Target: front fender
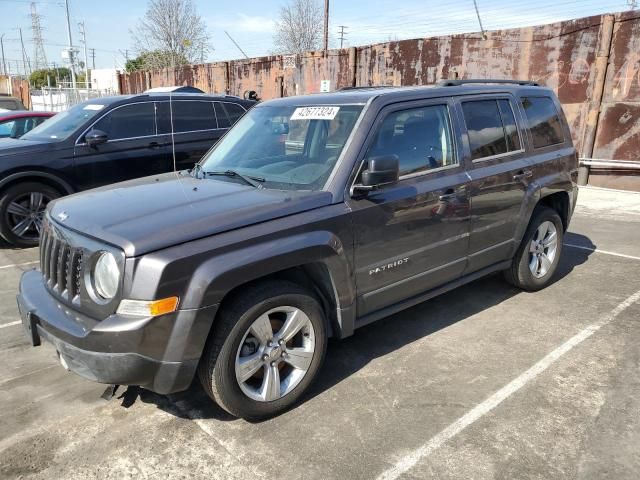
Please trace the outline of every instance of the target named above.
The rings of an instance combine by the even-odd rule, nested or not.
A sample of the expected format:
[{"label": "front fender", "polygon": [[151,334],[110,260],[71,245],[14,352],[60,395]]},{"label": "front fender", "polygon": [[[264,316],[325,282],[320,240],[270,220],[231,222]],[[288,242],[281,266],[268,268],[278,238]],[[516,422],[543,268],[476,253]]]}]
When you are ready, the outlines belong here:
[{"label": "front fender", "polygon": [[352,306],[355,300],[355,291],[350,264],[341,241],[335,234],[327,231],[313,231],[263,242],[212,257],[201,263],[194,271],[185,290],[185,295],[181,302],[181,309],[202,308],[220,303],[227,293],[243,284],[290,268],[317,263],[324,264],[332,282],[331,288],[336,298],[338,327],[346,333],[352,331],[350,318],[345,318],[341,312]]}]

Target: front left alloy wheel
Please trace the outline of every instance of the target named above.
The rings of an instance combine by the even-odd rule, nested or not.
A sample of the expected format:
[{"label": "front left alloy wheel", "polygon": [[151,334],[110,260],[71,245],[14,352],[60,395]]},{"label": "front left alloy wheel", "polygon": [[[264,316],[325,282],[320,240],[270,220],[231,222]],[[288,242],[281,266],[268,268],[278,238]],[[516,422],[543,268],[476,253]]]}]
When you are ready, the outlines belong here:
[{"label": "front left alloy wheel", "polygon": [[251,420],[257,420],[277,415],[292,406],[307,389],[317,375],[323,360],[326,348],[326,328],[323,310],[315,297],[306,290],[295,284],[283,281],[260,284],[245,290],[224,306],[220,312],[199,366],[199,376],[204,389],[216,403],[233,415]]}]

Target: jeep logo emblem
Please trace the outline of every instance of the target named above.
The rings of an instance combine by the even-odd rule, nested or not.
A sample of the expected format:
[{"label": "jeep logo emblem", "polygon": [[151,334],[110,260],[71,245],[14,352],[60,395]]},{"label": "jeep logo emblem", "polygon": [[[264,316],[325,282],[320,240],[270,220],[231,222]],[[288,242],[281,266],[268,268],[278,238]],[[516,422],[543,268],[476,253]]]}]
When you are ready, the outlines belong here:
[{"label": "jeep logo emblem", "polygon": [[69,216],[66,211],[63,211],[57,214],[57,218],[62,222],[64,222],[68,217]]}]

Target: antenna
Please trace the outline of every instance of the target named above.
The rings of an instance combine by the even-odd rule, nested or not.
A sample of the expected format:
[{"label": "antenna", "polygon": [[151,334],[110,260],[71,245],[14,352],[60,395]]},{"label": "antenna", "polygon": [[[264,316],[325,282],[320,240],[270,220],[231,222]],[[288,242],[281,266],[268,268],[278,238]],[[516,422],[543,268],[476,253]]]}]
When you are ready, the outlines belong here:
[{"label": "antenna", "polygon": [[173,171],[176,172],[177,171],[176,164],[175,140],[174,133],[173,109],[172,106],[172,93],[170,90],[169,94],[170,104],[170,115],[171,133],[172,151],[173,167]]}]

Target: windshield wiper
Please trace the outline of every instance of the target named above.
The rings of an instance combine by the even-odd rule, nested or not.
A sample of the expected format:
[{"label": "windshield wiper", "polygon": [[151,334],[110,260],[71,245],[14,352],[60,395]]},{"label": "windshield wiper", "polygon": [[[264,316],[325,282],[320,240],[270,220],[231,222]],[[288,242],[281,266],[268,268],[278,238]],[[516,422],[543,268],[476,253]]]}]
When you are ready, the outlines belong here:
[{"label": "windshield wiper", "polygon": [[256,188],[261,189],[264,187],[260,184],[266,180],[261,177],[245,175],[233,170],[227,170],[223,171],[208,171],[204,173],[209,176],[214,176],[216,175],[221,176],[225,176],[233,178],[240,178],[246,183]]}]

